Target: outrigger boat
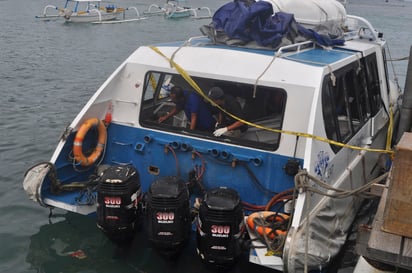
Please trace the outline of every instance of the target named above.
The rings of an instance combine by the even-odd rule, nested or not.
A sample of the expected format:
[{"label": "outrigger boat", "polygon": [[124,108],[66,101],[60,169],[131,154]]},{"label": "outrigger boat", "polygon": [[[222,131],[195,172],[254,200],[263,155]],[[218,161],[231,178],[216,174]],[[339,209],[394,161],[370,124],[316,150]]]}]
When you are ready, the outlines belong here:
[{"label": "outrigger boat", "polygon": [[[23,186],[30,197],[41,205],[96,217],[97,224],[112,241],[121,245],[132,240],[136,225],[144,223],[149,239],[160,250],[169,252],[183,245],[189,236],[196,234],[197,250],[202,260],[211,265],[227,267],[235,262],[244,251],[242,241],[252,238],[249,261],[279,271],[296,272],[325,269],[342,248],[355,217],[371,185],[382,180],[387,168],[385,159],[391,152],[391,135],[399,113],[401,91],[398,86],[389,80],[385,40],[366,19],[346,14],[344,7],[335,0],[318,0],[316,5],[296,0],[273,0],[253,2],[234,1],[223,6],[214,13],[213,23],[202,28],[203,36],[175,42],[140,47],[125,60],[101,86],[65,130],[50,161],[32,166],[25,175]],[[172,112],[175,106],[169,95],[171,86],[178,86],[203,98],[212,109],[225,113],[248,127],[240,136],[215,136],[212,131],[190,130],[190,122],[182,111],[166,121],[159,123],[159,118]],[[212,87],[218,87],[237,99],[243,107],[244,117],[236,116],[216,104],[208,95]],[[272,35],[258,29],[258,22],[265,22]],[[236,28],[230,23],[250,26],[247,30]],[[190,229],[193,214],[196,227]],[[320,34],[326,26],[329,34]],[[240,11],[248,13],[239,18]]]},{"label": "outrigger boat", "polygon": [[144,14],[149,15],[164,15],[165,17],[174,19],[179,18],[191,17],[197,19],[204,19],[211,18],[212,16],[210,9],[207,7],[194,8],[187,6],[186,1],[182,0],[173,1],[171,0],[167,0],[165,4],[162,6],[155,4],[150,5],[147,11],[144,11]]},{"label": "outrigger boat", "polygon": [[[44,20],[56,19],[63,18],[66,22],[79,23],[113,23],[137,21],[143,19],[140,15],[136,7],[132,7],[124,8],[111,4],[104,6],[101,5],[102,0],[67,0],[62,8],[52,5],[46,5],[43,10],[43,14],[40,16],[36,16],[36,18]],[[136,17],[132,18],[126,19],[126,11],[130,10],[136,13]],[[122,17],[122,20],[117,18]]]}]

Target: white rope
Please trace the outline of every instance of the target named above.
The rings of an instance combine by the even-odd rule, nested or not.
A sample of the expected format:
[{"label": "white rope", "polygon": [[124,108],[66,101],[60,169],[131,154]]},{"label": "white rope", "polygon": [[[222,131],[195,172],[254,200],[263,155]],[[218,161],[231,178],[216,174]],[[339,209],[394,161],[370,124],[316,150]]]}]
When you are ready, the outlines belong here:
[{"label": "white rope", "polygon": [[272,65],[274,61],[280,54],[279,52],[275,54],[269,63],[264,70],[257,78],[254,85],[253,94],[253,98],[257,97],[256,96],[257,86],[260,79],[267,71],[271,65]]},{"label": "white rope", "polygon": [[[389,173],[387,172],[382,175],[363,185],[358,188],[351,190],[346,190],[335,188],[323,181],[311,175],[305,170],[301,170],[295,177],[295,184],[296,188],[316,193],[322,195],[334,198],[344,198],[352,196],[360,196],[364,198],[372,197],[373,195],[367,192],[374,184],[378,183],[387,177]],[[334,193],[330,193],[323,191],[309,185],[308,180],[312,181],[316,184],[327,190],[336,192]]]}]

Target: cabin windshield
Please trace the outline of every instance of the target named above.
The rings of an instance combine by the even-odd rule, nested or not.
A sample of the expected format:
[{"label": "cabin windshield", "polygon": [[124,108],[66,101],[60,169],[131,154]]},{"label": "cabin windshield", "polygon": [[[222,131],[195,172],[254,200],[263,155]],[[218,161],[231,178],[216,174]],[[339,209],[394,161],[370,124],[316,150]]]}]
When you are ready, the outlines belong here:
[{"label": "cabin windshield", "polygon": [[[236,113],[231,113],[242,120],[254,124],[244,124],[236,130],[240,133],[233,135],[227,134],[217,137],[213,133],[217,128],[215,127],[221,111],[196,92],[180,75],[151,71],[145,75],[144,91],[139,121],[143,127],[209,139],[272,151],[278,148],[281,134],[271,129],[281,130],[286,102],[286,91],[280,88],[264,86],[258,86],[254,91],[254,85],[206,78],[192,77],[196,83],[206,95],[212,87],[219,87],[224,91],[225,105],[221,107],[229,112],[228,100],[232,104],[239,105],[241,110]],[[176,98],[174,94],[176,89],[171,87],[180,87],[183,92],[183,102]],[[192,112],[197,116],[196,128],[191,128]],[[197,113],[195,112],[193,104],[196,104]],[[257,124],[260,128],[252,125]],[[209,116],[213,117],[211,121]]]}]

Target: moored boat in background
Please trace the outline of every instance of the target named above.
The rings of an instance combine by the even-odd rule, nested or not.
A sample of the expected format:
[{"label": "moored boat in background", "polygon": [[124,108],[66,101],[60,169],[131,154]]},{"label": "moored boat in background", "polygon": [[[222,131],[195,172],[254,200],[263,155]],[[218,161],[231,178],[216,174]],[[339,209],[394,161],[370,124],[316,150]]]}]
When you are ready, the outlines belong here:
[{"label": "moored boat in background", "polygon": [[156,4],[151,4],[145,12],[144,10],[144,14],[149,15],[163,15],[169,19],[173,19],[191,17],[197,19],[204,19],[211,18],[212,16],[210,9],[207,7],[194,8],[190,6],[188,6],[185,0],[176,0],[178,1],[167,0],[163,7]]},{"label": "moored boat in background", "polygon": [[[103,23],[111,21],[111,23],[120,22],[129,22],[144,19],[140,17],[139,12],[136,7],[132,7],[124,8],[111,4],[105,6],[101,6],[102,0],[66,0],[64,7],[60,8],[53,5],[46,5],[43,10],[43,14],[40,16],[36,16],[36,18],[44,20],[56,19],[61,18],[65,20],[65,22],[78,23]],[[136,17],[127,19],[125,17],[127,10],[131,10],[136,13]],[[122,17],[122,20],[117,18]]]}]

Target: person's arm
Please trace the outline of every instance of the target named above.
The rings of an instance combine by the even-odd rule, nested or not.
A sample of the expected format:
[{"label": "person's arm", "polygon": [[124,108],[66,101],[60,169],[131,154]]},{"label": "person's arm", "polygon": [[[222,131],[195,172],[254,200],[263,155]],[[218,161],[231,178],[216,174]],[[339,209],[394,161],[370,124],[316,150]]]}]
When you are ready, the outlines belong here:
[{"label": "person's arm", "polygon": [[[243,118],[243,114],[239,103],[233,99],[234,100],[227,100],[225,104],[226,108],[230,112],[234,115],[240,118]],[[243,125],[243,122],[236,120],[231,124],[225,127],[221,128],[220,128],[214,131],[213,134],[218,137],[225,134],[226,132],[234,130]]]},{"label": "person's arm", "polygon": [[239,121],[236,121],[230,125],[222,128],[220,128],[214,131],[213,134],[218,137],[226,133],[226,132],[234,130],[243,125],[243,122]]},{"label": "person's arm", "polygon": [[228,126],[227,127],[228,131],[231,131],[236,129],[242,126],[243,124],[244,126],[244,123],[240,121],[237,121],[232,124]]},{"label": "person's arm", "polygon": [[196,128],[197,118],[197,113],[193,112],[191,114],[190,129],[193,130]]},{"label": "person's arm", "polygon": [[220,111],[219,111],[217,119],[217,123],[220,124],[222,123],[223,119],[223,113]]},{"label": "person's arm", "polygon": [[158,122],[160,123],[166,120],[175,115],[178,111],[176,107],[171,110],[173,111],[171,111],[165,115],[160,117],[159,118]]}]

